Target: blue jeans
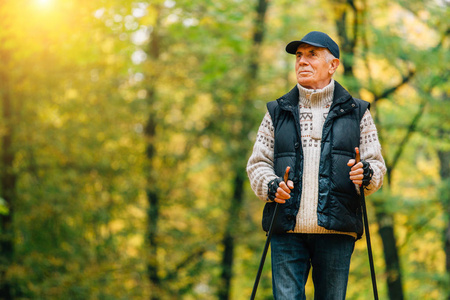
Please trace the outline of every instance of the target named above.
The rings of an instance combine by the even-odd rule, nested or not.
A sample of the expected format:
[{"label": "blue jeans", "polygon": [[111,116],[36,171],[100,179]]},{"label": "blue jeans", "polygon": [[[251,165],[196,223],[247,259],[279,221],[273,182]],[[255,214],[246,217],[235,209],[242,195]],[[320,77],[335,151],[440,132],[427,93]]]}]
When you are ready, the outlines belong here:
[{"label": "blue jeans", "polygon": [[312,268],[312,277],[314,285],[315,294],[314,299],[325,300],[345,300],[351,256],[354,250],[355,240],[352,236],[337,234],[310,234],[286,233],[284,234],[273,234],[271,241],[272,281],[274,298],[280,300],[289,300],[306,299],[305,292],[305,286],[311,266]]}]

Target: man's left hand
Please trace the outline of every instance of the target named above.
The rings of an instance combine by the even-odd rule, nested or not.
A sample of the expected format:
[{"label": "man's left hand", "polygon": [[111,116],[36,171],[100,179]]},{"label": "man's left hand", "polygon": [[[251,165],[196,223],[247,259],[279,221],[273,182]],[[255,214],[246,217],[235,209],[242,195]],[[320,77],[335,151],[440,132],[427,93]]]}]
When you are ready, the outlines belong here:
[{"label": "man's left hand", "polygon": [[364,174],[363,165],[360,161],[356,164],[355,165],[356,161],[355,159],[350,159],[347,164],[350,168],[351,166],[351,172],[349,173],[350,177],[350,181],[351,179],[353,183],[358,185],[362,185],[362,181],[364,177],[363,172]]},{"label": "man's left hand", "polygon": [[364,185],[364,186],[368,185],[373,174],[373,172],[371,168],[369,163],[363,161],[359,161],[357,164],[355,159],[350,159],[347,164],[351,169],[350,174],[349,172],[350,177],[350,181],[351,179],[354,184],[360,185],[358,186]]}]

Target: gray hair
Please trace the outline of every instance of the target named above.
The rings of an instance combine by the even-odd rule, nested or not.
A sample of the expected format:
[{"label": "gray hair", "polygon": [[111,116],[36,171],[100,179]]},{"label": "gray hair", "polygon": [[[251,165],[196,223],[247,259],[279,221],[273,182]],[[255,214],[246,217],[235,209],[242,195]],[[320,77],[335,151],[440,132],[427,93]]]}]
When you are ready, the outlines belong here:
[{"label": "gray hair", "polygon": [[325,59],[327,63],[328,63],[334,59],[337,58],[327,49],[326,48],[324,52],[325,54]]}]

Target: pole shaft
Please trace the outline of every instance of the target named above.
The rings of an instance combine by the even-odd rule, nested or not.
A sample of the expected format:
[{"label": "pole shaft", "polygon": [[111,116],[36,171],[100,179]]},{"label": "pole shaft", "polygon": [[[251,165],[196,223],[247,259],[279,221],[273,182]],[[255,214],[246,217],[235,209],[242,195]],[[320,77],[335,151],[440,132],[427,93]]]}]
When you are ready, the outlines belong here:
[{"label": "pole shaft", "polygon": [[250,300],[254,300],[255,298],[260,279],[265,261],[273,231],[273,224],[278,212],[278,203],[276,203],[274,210],[273,216],[271,222],[268,233],[265,245],[261,259],[258,271],[253,288],[253,289]]},{"label": "pole shaft", "polygon": [[[364,224],[366,235],[366,240],[368,252],[370,268],[371,272],[372,283],[374,298],[376,300],[378,300],[378,296],[376,280],[374,264],[373,260],[371,243],[368,219],[364,192],[364,188],[361,184],[360,187],[360,198],[363,215],[364,220]],[[356,158],[355,156],[356,163],[360,163],[360,155],[359,148],[357,147],[355,148]]]},{"label": "pole shaft", "polygon": [[374,263],[373,259],[371,243],[370,236],[368,219],[366,206],[364,192],[364,188],[360,186],[361,200],[361,204],[363,212],[364,224],[365,228],[366,238],[368,253],[370,267],[371,273],[372,283],[374,298],[375,300],[379,300],[378,295],[376,279]]}]

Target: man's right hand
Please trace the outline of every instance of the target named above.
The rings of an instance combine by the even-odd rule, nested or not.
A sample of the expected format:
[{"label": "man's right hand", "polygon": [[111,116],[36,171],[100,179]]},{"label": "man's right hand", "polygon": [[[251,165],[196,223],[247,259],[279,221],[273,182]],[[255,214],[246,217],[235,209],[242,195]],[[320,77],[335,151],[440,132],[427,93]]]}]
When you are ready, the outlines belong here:
[{"label": "man's right hand", "polygon": [[[288,178],[290,167],[288,166],[285,173],[284,177],[284,181],[280,180],[275,180],[268,184],[278,184],[276,191],[273,187],[272,190],[269,186],[269,195],[271,199],[272,200],[278,203],[283,204],[285,203],[287,199],[290,199],[290,195],[291,191],[294,187],[293,181],[289,180],[288,179]],[[273,194],[271,195],[270,196],[271,192],[271,189]]]},{"label": "man's right hand", "polygon": [[283,181],[280,183],[276,193],[274,201],[278,203],[283,204],[285,203],[287,199],[290,199],[290,195],[291,189],[295,188],[294,187],[293,182],[290,180],[288,180],[287,184]]}]

